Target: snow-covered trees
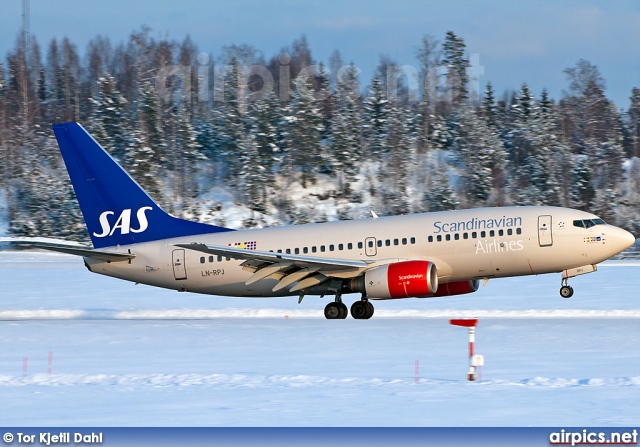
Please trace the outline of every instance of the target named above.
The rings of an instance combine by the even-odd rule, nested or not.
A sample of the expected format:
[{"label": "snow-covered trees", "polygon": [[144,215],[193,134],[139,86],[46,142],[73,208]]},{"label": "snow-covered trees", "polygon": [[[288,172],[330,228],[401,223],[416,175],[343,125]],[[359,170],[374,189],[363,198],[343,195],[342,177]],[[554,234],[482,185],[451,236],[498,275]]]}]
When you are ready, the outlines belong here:
[{"label": "snow-covered trees", "polygon": [[[420,67],[407,75],[388,56],[382,56],[377,72],[367,85],[353,64],[345,66],[337,49],[326,64],[313,61],[310,42],[303,35],[284,52],[265,61],[258,49],[245,45],[227,46],[212,67],[207,53],[197,55],[196,44],[188,37],[179,42],[152,38],[148,28],[132,33],[128,41],[114,46],[103,36],[92,39],[83,58],[68,39],[47,44],[43,63],[36,39],[28,49],[20,38],[0,68],[0,184],[11,233],[60,235],[68,227],[76,238],[87,237],[49,129],[52,122],[78,119],[148,192],[170,211],[222,223],[221,196],[247,212],[241,226],[361,217],[372,208],[382,215],[489,205],[536,204],[571,206],[599,213],[606,221],[640,230],[640,87],[632,88],[630,109],[621,113],[606,96],[605,81],[596,65],[582,59],[566,70],[567,88],[558,102],[545,89],[535,93],[527,83],[501,97],[488,82],[481,101],[469,100],[469,60],[464,38],[448,31],[441,44],[431,36],[424,36],[415,53]],[[158,85],[162,69],[175,68],[180,69]],[[215,204],[212,212],[204,211],[204,203]],[[269,73],[251,68],[264,67]]]}]

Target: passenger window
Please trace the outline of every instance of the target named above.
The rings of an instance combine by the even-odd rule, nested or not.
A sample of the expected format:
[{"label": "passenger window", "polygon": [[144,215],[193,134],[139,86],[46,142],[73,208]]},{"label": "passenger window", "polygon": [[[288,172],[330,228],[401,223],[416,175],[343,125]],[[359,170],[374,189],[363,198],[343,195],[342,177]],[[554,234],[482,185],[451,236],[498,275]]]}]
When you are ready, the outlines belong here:
[{"label": "passenger window", "polygon": [[325,252],[326,250],[324,245],[322,245],[321,247],[320,245],[320,250],[321,252]]},{"label": "passenger window", "polygon": [[428,236],[428,242],[433,242],[433,236],[429,235],[431,236]]},{"label": "passenger window", "polygon": [[398,239],[394,239],[394,244],[395,246],[399,245],[399,241]]},{"label": "passenger window", "polygon": [[363,248],[363,244],[362,242],[358,242],[358,248],[361,249]]},{"label": "passenger window", "polygon": [[402,240],[402,245],[407,245],[407,240],[408,239],[404,238]]},{"label": "passenger window", "polygon": [[214,256],[209,256],[209,262],[212,263],[214,262]]},{"label": "passenger window", "polygon": [[306,254],[308,253],[308,247],[304,247],[303,249],[303,253]]},{"label": "passenger window", "polygon": [[380,247],[382,247],[382,240],[378,240],[377,242],[377,246]]},{"label": "passenger window", "polygon": [[521,228],[517,228],[516,230],[516,234],[520,235],[521,233],[522,235],[522,231]]},{"label": "passenger window", "polygon": [[472,238],[475,238],[473,239],[477,238],[477,232],[472,232]]},{"label": "passenger window", "polygon": [[317,252],[317,248],[316,246],[312,246],[312,252],[315,253]]},{"label": "passenger window", "polygon": [[504,234],[504,230],[500,229],[498,234],[500,235],[498,236],[503,236]]},{"label": "passenger window", "polygon": [[291,254],[291,249],[286,249],[286,253],[289,254]]},{"label": "passenger window", "polygon": [[391,246],[391,240],[387,239],[385,242],[385,245],[388,246],[386,247]]},{"label": "passenger window", "polygon": [[449,234],[447,234],[445,238],[448,242],[449,241],[451,240],[451,235]]},{"label": "passenger window", "polygon": [[330,252],[331,251],[334,251],[334,246],[332,243],[329,247]]},{"label": "passenger window", "polygon": [[464,233],[463,235],[463,239],[465,239],[465,240],[469,238],[469,237],[468,233]]},{"label": "passenger window", "polygon": [[415,244],[416,242],[416,238],[414,237],[413,236],[410,240],[411,244]]},{"label": "passenger window", "polygon": [[437,241],[440,242],[442,241],[442,235],[437,235]]},{"label": "passenger window", "polygon": [[295,248],[294,252],[295,254],[299,254],[300,251],[299,248]]},{"label": "passenger window", "polygon": [[352,243],[348,243],[347,248],[349,249],[347,250],[351,250],[353,249],[353,245]]},{"label": "passenger window", "polygon": [[[282,253],[282,249],[278,249],[277,252],[278,253]],[[221,261],[220,256],[218,260],[220,261],[220,259]]]},{"label": "passenger window", "polygon": [[344,245],[342,243],[338,245],[338,250],[342,251],[344,249]]},{"label": "passenger window", "polygon": [[205,262],[205,257],[200,257],[200,263],[204,264]]},{"label": "passenger window", "polygon": [[507,233],[510,237],[513,233],[513,231],[510,227],[507,231]]},{"label": "passenger window", "polygon": [[496,231],[492,230],[490,232],[490,237],[494,237],[495,236],[495,232]]},{"label": "passenger window", "polygon": [[484,238],[486,237],[486,231],[482,231],[481,233],[481,237]]},{"label": "passenger window", "polygon": [[217,261],[220,262],[222,261],[223,257],[220,255],[217,256]]},{"label": "passenger window", "polygon": [[374,242],[370,240],[369,239],[368,244],[369,248],[373,248],[374,246]]},{"label": "passenger window", "polygon": [[226,261],[230,261],[232,259],[230,257],[226,257]]},{"label": "passenger window", "polygon": [[455,241],[456,240],[459,240],[460,238],[459,232],[458,234],[457,232],[454,236]]}]

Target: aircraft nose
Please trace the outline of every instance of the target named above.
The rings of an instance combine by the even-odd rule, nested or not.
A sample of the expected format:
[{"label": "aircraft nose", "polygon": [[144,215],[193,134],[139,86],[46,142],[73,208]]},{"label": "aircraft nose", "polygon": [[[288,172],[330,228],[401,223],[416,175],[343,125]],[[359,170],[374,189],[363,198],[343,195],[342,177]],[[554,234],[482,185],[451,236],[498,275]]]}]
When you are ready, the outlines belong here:
[{"label": "aircraft nose", "polygon": [[621,228],[614,227],[610,235],[609,239],[611,242],[611,247],[614,252],[614,255],[619,253],[627,249],[633,245],[636,240],[633,234]]}]

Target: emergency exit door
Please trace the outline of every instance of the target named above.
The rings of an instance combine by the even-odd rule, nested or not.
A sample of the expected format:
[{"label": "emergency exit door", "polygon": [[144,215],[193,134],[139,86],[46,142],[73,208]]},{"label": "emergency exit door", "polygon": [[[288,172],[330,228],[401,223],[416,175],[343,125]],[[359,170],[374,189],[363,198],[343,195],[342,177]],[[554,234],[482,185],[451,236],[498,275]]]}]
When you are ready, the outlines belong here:
[{"label": "emergency exit door", "polygon": [[538,217],[538,229],[539,245],[542,247],[548,246],[552,246],[553,242],[552,231],[552,216],[548,215],[543,215]]}]

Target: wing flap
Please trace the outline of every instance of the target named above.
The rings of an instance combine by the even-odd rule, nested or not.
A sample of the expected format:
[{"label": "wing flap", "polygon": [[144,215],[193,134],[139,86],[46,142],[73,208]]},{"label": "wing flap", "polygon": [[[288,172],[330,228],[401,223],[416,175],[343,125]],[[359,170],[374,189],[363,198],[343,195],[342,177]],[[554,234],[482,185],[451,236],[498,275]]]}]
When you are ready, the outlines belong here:
[{"label": "wing flap", "polygon": [[369,267],[371,263],[360,260],[356,260],[312,257],[303,255],[287,254],[220,246],[208,245],[200,243],[174,245],[178,247],[215,255],[227,257],[244,261],[241,266],[248,268],[254,274],[244,283],[249,285],[267,278],[279,281],[273,288],[273,292],[290,287],[290,292],[301,291],[319,284],[331,277],[347,278],[356,276]]},{"label": "wing flap", "polygon": [[369,263],[359,260],[312,257],[303,255],[299,255],[252,250],[230,247],[208,245],[200,243],[193,243],[191,244],[173,244],[178,247],[231,258],[240,260],[251,261],[259,260],[265,262],[277,263],[285,261],[291,261],[296,265],[300,267],[308,267],[314,265],[322,266],[323,270],[341,270],[345,268],[361,269],[365,269],[369,267]]}]

